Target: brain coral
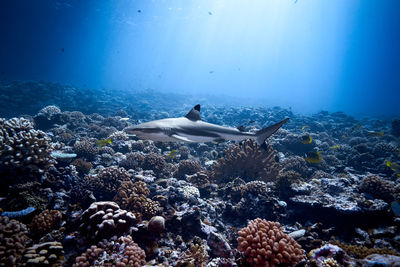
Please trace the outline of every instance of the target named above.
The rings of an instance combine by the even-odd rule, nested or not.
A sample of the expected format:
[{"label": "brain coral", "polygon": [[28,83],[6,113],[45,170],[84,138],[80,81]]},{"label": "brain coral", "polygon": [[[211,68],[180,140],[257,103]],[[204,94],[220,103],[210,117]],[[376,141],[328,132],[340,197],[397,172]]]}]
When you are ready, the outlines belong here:
[{"label": "brain coral", "polygon": [[300,260],[304,258],[304,252],[299,244],[291,237],[287,234],[284,233],[282,228],[278,222],[274,222],[263,220],[258,218],[249,222],[248,226],[243,228],[238,232],[239,236],[237,240],[239,244],[239,251],[243,252],[247,262],[253,266],[260,267],[270,266],[270,267],[283,265],[286,266],[293,266],[299,262]]},{"label": "brain coral", "polygon": [[17,182],[16,176],[21,179],[31,178],[40,179],[41,175],[53,164],[50,155],[52,149],[50,143],[50,138],[47,137],[45,133],[39,130],[35,130],[31,122],[23,118],[14,118],[7,120],[0,118],[0,176],[1,176],[7,179],[1,179],[2,183],[8,184]]},{"label": "brain coral", "polygon": [[276,151],[270,146],[267,147],[267,150],[261,149],[254,140],[248,139],[239,144],[234,145],[229,147],[224,151],[225,157],[219,159],[212,167],[212,178],[219,183],[224,183],[234,178],[239,177],[247,182],[253,180],[271,181],[276,178],[281,168],[279,163],[275,161],[275,155]]}]

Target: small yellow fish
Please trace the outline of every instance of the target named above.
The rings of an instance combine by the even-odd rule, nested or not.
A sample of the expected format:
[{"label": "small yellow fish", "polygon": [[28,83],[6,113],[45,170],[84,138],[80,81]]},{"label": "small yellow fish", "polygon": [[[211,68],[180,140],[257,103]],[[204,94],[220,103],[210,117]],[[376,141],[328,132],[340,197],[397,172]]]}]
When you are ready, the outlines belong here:
[{"label": "small yellow fish", "polygon": [[386,166],[390,168],[395,172],[399,172],[400,174],[400,165],[396,163],[390,162],[388,159],[386,162]]},{"label": "small yellow fish", "polygon": [[97,143],[97,146],[101,148],[102,147],[107,146],[107,144],[112,144],[111,138],[107,138],[109,139],[105,139],[97,140],[96,145]]},{"label": "small yellow fish", "polygon": [[356,124],[351,128],[355,130],[357,129],[361,129],[364,127],[358,124]]},{"label": "small yellow fish", "polygon": [[308,163],[316,163],[314,164],[320,163],[322,159],[320,151],[316,152],[312,151],[311,152],[307,152],[304,158]]},{"label": "small yellow fish", "polygon": [[331,146],[330,149],[339,149],[340,147],[340,145],[333,145],[335,146]]},{"label": "small yellow fish", "polygon": [[308,126],[302,126],[302,130],[304,131],[308,128],[310,127]]},{"label": "small yellow fish", "polygon": [[312,141],[312,139],[310,135],[305,135],[301,136],[301,142],[304,144],[310,144]]},{"label": "small yellow fish", "polygon": [[375,131],[367,131],[367,133],[369,136],[382,137],[384,136],[384,132],[382,131],[379,132]]},{"label": "small yellow fish", "polygon": [[171,160],[175,158],[178,153],[178,151],[176,150],[171,150],[167,156],[165,157],[169,160]]}]

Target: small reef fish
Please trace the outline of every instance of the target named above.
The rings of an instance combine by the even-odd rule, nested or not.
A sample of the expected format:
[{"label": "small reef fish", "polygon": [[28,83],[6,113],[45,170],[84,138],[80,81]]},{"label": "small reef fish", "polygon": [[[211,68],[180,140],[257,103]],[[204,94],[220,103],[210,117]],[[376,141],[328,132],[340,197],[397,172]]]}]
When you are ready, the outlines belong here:
[{"label": "small reef fish", "polygon": [[1,216],[6,216],[10,218],[20,218],[25,216],[35,211],[35,208],[31,206],[23,210],[17,211],[3,211],[1,214]]},{"label": "small reef fish", "polygon": [[334,150],[335,149],[339,149],[340,147],[340,145],[333,145],[335,146],[331,146],[330,149]]},{"label": "small reef fish", "polygon": [[320,163],[322,159],[322,158],[319,151],[318,152],[310,151],[312,152],[307,152],[305,156],[304,157],[305,160],[309,163]]},{"label": "small reef fish", "polygon": [[395,172],[398,173],[396,172],[400,173],[400,165],[396,163],[390,162],[388,159],[386,162],[386,166],[390,168]]},{"label": "small reef fish", "polygon": [[358,124],[355,124],[352,128],[354,130],[361,129],[364,127]]},{"label": "small reef fish", "polygon": [[302,130],[304,131],[310,127],[308,126],[302,126]]},{"label": "small reef fish", "polygon": [[125,118],[120,118],[119,121],[127,121],[131,119],[127,117]]},{"label": "small reef fish", "polygon": [[379,132],[375,131],[367,131],[367,134],[370,136],[378,137],[382,137],[384,136],[384,132],[382,131]]},{"label": "small reef fish", "polygon": [[171,160],[175,158],[178,153],[178,152],[177,150],[174,150],[170,151],[168,155],[167,154],[166,159]]},{"label": "small reef fish", "polygon": [[304,144],[308,144],[312,143],[312,139],[313,140],[310,135],[304,135],[302,136],[301,137],[301,142]]},{"label": "small reef fish", "polygon": [[97,143],[97,146],[101,148],[102,147],[106,146],[108,144],[112,144],[111,138],[107,138],[109,139],[105,139],[97,140],[96,145]]}]

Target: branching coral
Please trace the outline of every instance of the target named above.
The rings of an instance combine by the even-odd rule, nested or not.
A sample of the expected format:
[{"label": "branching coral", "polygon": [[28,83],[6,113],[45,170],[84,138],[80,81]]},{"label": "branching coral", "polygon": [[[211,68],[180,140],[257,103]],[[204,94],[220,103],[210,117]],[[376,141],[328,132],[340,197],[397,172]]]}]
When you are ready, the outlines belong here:
[{"label": "branching coral", "polygon": [[281,168],[280,164],[275,159],[275,155],[276,151],[269,145],[266,150],[261,149],[254,140],[248,139],[241,143],[230,147],[224,151],[225,157],[219,159],[212,167],[212,178],[218,183],[225,183],[233,178],[240,177],[246,181],[257,180],[268,181],[275,180]]},{"label": "branching coral", "polygon": [[293,266],[304,258],[304,252],[296,241],[291,237],[283,232],[283,229],[278,222],[274,222],[258,219],[250,221],[247,227],[243,228],[238,232],[239,236],[238,238],[239,248],[238,246],[239,251],[243,252],[247,262],[253,266],[258,267],[268,266],[272,267],[284,264],[286,266]]},{"label": "branching coral", "polygon": [[196,161],[192,160],[182,160],[178,163],[176,173],[175,171],[174,176],[180,179],[184,179],[185,177],[185,175],[191,175],[196,173],[202,170],[201,164]]},{"label": "branching coral", "polygon": [[52,149],[50,142],[50,138],[43,132],[39,130],[35,130],[31,122],[23,118],[14,118],[7,120],[0,118],[0,175],[3,177],[0,182],[3,188],[7,188],[7,185],[23,180],[33,179],[34,180],[40,180],[42,174],[53,164],[50,156]]},{"label": "branching coral", "polygon": [[132,183],[131,181],[127,181],[122,183],[118,190],[118,194],[114,197],[114,201],[120,204],[122,208],[126,209],[133,212],[139,221],[143,219],[148,219],[155,215],[159,208],[158,202],[151,200],[146,197],[151,193],[147,187],[145,182],[138,182]]},{"label": "branching coral", "polygon": [[345,251],[349,255],[358,259],[362,259],[369,255],[374,254],[398,255],[400,254],[394,250],[387,248],[369,248],[364,246],[358,245],[345,244],[336,240],[332,242],[335,246],[336,245]]},{"label": "branching coral", "polygon": [[51,231],[59,228],[61,224],[62,220],[62,214],[60,211],[56,210],[44,210],[44,211],[34,217],[32,221],[30,226],[32,231],[35,235],[39,237]]},{"label": "branching coral", "polygon": [[178,259],[177,266],[192,266],[203,267],[207,266],[207,264],[209,256],[206,249],[206,245],[202,244],[201,240],[197,237],[196,236],[194,240],[188,249],[180,254]]},{"label": "branching coral", "polygon": [[15,220],[11,219],[11,220],[7,217],[0,217],[0,266],[16,266],[20,265],[21,258],[26,246],[27,246],[31,243],[31,239],[28,237],[28,233],[27,229],[25,225]]},{"label": "branching coral", "polygon": [[98,174],[92,175],[91,174],[84,177],[83,182],[87,188],[93,192],[97,200],[111,200],[116,193],[121,183],[125,181],[129,181],[130,175],[124,168],[120,168],[115,166],[111,166],[101,170]]}]

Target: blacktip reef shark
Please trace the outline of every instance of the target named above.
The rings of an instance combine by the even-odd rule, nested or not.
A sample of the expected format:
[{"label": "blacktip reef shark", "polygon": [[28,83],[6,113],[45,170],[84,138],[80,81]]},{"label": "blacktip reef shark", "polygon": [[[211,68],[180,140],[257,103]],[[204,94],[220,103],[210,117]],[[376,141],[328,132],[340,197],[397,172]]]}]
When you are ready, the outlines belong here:
[{"label": "blacktip reef shark", "polygon": [[189,142],[193,143],[212,142],[216,142],[228,140],[239,142],[245,139],[253,139],[261,146],[265,146],[265,140],[273,134],[284,124],[290,119],[287,118],[275,124],[255,132],[245,132],[235,128],[221,126],[202,121],[200,115],[200,105],[195,105],[186,116],[177,118],[170,118],[151,121],[128,127],[123,130],[129,134],[133,134],[142,139],[149,139],[154,141],[173,142]]}]

